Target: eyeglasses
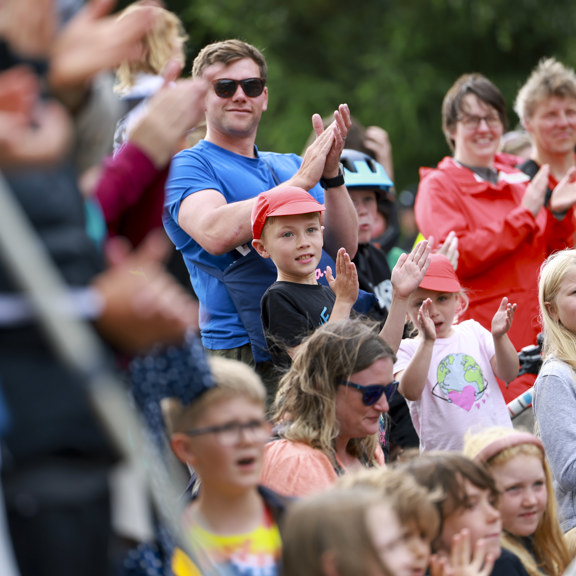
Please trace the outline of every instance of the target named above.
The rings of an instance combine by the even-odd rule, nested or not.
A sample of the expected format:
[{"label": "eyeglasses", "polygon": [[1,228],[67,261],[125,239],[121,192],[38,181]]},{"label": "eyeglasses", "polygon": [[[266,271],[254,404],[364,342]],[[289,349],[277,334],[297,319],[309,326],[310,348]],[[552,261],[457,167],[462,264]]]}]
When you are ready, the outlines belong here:
[{"label": "eyeglasses", "polygon": [[475,130],[479,127],[481,122],[485,121],[488,127],[492,129],[502,126],[500,118],[497,114],[492,114],[483,116],[464,114],[456,119],[462,123],[464,127],[470,130]]},{"label": "eyeglasses", "polygon": [[380,398],[384,394],[389,402],[397,390],[399,382],[395,380],[390,383],[385,385],[378,384],[368,385],[361,385],[348,381],[341,381],[340,385],[354,388],[362,393],[362,401],[365,406],[373,406]]},{"label": "eyeglasses", "polygon": [[221,425],[193,429],[186,431],[187,436],[194,437],[207,434],[217,434],[221,443],[227,446],[231,446],[241,442],[243,437],[252,442],[264,442],[268,440],[269,436],[269,429],[264,420],[251,420],[243,423],[234,421]]},{"label": "eyeglasses", "polygon": [[255,98],[261,95],[264,89],[266,81],[261,78],[249,78],[247,79],[240,80],[226,79],[219,79],[213,83],[214,90],[217,96],[221,98],[230,98],[235,95],[239,84],[247,97]]}]

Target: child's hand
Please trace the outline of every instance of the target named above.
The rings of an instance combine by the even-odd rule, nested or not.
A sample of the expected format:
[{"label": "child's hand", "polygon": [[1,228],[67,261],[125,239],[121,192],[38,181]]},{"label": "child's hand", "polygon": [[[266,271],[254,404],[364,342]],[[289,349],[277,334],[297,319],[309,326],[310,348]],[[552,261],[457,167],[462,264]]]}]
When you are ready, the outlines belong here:
[{"label": "child's hand", "polygon": [[430,317],[430,307],[432,303],[430,299],[426,299],[422,304],[418,313],[417,320],[417,328],[425,340],[430,340],[435,341],[437,335],[435,326],[433,321]]},{"label": "child's hand", "polygon": [[489,576],[492,570],[495,560],[492,555],[487,553],[485,543],[481,538],[475,543],[473,555],[471,551],[470,535],[468,529],[463,529],[460,533],[453,536],[450,557],[433,555],[430,560],[430,576]]},{"label": "child's hand", "polygon": [[333,277],[332,269],[328,265],[326,269],[326,277],[330,287],[334,292],[339,301],[351,303],[353,305],[356,301],[358,297],[359,287],[358,278],[355,264],[351,260],[349,255],[344,248],[340,248],[337,255],[336,262],[336,278]]},{"label": "child's hand", "polygon": [[425,274],[430,263],[430,247],[427,240],[423,240],[416,245],[410,254],[402,254],[398,260],[392,271],[391,278],[391,282],[396,295],[401,298],[408,298],[413,291],[417,289]]},{"label": "child's hand", "polygon": [[494,316],[492,322],[491,330],[493,337],[497,338],[506,334],[509,330],[512,324],[514,314],[518,304],[510,304],[506,296],[502,300],[498,310]]}]

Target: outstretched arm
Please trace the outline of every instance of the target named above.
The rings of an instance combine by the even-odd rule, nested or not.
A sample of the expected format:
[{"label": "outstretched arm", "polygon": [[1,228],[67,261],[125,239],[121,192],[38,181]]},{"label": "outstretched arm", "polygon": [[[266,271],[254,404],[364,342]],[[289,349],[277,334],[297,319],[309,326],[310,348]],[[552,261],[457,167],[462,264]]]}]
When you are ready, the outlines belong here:
[{"label": "outstretched arm", "polygon": [[380,333],[380,337],[384,339],[394,352],[398,350],[402,337],[408,309],[409,297],[418,287],[426,272],[430,263],[430,248],[427,240],[417,244],[410,254],[402,254],[392,271],[391,282],[393,287],[391,304],[385,324]]},{"label": "outstretched arm", "polygon": [[428,298],[423,303],[418,313],[417,322],[418,329],[421,335],[421,339],[419,345],[405,370],[397,374],[396,377],[399,382],[399,392],[408,400],[414,401],[419,399],[424,389],[431,360],[436,336],[436,329],[429,313],[431,302]]},{"label": "outstretched arm", "polygon": [[496,376],[507,383],[517,377],[519,369],[519,362],[518,355],[514,347],[507,334],[512,324],[513,318],[517,305],[508,303],[508,298],[504,297],[492,321],[492,333],[495,349],[495,354],[491,361],[492,368]]}]

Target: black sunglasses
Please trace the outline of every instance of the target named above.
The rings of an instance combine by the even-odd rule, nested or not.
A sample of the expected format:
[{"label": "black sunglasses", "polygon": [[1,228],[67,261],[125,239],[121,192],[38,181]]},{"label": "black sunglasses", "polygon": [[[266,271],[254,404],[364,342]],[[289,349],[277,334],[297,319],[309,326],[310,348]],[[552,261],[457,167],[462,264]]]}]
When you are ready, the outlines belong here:
[{"label": "black sunglasses", "polygon": [[356,389],[362,393],[362,401],[365,406],[373,406],[381,397],[384,393],[388,402],[389,402],[397,390],[399,382],[395,380],[390,383],[385,385],[378,384],[368,385],[361,385],[348,381],[341,381],[339,384]]},{"label": "black sunglasses", "polygon": [[247,97],[255,98],[261,95],[265,86],[265,80],[261,78],[249,78],[244,80],[222,79],[218,80],[213,83],[214,90],[217,96],[221,98],[230,98],[234,96],[237,90],[239,84]]}]

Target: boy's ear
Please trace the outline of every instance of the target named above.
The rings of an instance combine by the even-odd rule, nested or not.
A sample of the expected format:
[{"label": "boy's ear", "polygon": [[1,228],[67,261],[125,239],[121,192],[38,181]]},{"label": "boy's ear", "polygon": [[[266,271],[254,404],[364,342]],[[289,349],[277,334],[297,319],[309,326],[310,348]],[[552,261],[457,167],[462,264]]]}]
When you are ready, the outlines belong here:
[{"label": "boy's ear", "polygon": [[188,463],[193,466],[195,461],[195,455],[190,443],[190,439],[185,433],[174,433],[170,438],[170,445],[173,452],[180,461],[184,463]]},{"label": "boy's ear", "polygon": [[270,256],[265,247],[264,244],[261,239],[253,239],[252,241],[252,245],[256,251],[261,257],[266,258],[270,258]]},{"label": "boy's ear", "polygon": [[544,302],[544,305],[546,310],[548,314],[555,322],[559,321],[558,313],[556,307],[553,303],[549,302]]}]

